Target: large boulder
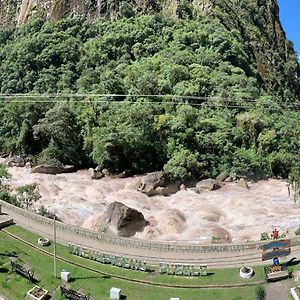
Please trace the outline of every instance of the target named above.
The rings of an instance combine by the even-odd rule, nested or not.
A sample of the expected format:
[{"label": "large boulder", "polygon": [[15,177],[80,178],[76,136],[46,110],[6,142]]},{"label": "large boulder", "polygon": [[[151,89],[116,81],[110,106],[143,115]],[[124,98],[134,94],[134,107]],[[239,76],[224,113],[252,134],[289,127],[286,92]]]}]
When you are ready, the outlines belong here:
[{"label": "large boulder", "polygon": [[138,188],[137,189],[148,196],[160,195],[164,196],[168,196],[171,194],[175,193],[179,190],[180,184],[180,182],[174,181],[173,182],[165,178],[163,172],[158,171],[156,172],[150,173],[143,177],[139,180]]},{"label": "large boulder", "polygon": [[17,155],[11,155],[6,158],[5,162],[8,167],[24,167],[25,165],[25,160],[21,157]]},{"label": "large boulder", "polygon": [[144,217],[142,213],[135,209],[129,207],[119,202],[114,202],[109,205],[102,218],[102,222],[107,225],[109,225],[110,229],[115,232],[120,236],[125,237],[129,237],[133,236],[137,232],[142,232],[148,224]]},{"label": "large boulder", "polygon": [[198,193],[203,192],[216,190],[220,188],[221,188],[220,182],[214,179],[206,179],[197,183],[196,188],[196,190]]},{"label": "large boulder", "polygon": [[68,165],[66,166],[60,166],[42,165],[38,165],[31,170],[31,173],[39,173],[50,174],[54,175],[64,173],[70,173],[75,171],[75,167],[73,166]]}]

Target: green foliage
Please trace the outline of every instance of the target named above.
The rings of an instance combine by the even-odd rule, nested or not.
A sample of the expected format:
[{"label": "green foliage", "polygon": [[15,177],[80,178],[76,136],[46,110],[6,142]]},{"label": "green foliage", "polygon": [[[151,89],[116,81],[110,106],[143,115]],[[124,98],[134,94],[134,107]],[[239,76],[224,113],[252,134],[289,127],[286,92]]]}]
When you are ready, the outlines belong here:
[{"label": "green foliage", "polygon": [[11,176],[4,164],[0,164],[0,199],[7,202],[12,204],[17,205],[16,197],[10,194],[11,191],[9,186],[5,184],[3,184],[3,180],[5,179],[9,179]]},{"label": "green foliage", "polygon": [[17,195],[16,197],[18,202],[18,206],[24,208],[28,210],[32,205],[35,202],[41,197],[40,193],[39,193],[37,184],[28,184],[17,188]]},{"label": "green foliage", "polygon": [[82,152],[82,142],[80,128],[77,123],[76,116],[68,106],[64,104],[58,104],[47,111],[44,118],[39,120],[37,124],[33,126],[33,134],[35,139],[42,141],[45,146],[40,155],[39,162],[43,162],[49,164],[53,163],[56,165],[60,163],[66,164],[69,163],[76,165],[81,165],[83,161]]},{"label": "green foliage", "polygon": [[[224,171],[233,171],[242,176],[260,177],[265,175],[288,177],[299,163],[300,132],[299,111],[286,111],[284,106],[299,100],[299,67],[291,45],[272,47],[272,51],[268,50],[272,36],[264,29],[266,11],[251,1],[235,1],[235,10],[231,9],[232,2],[215,1],[213,12],[201,12],[189,1],[179,1],[175,19],[169,19],[159,15],[137,17],[135,7],[126,0],[116,4],[116,20],[112,22],[102,19],[89,23],[82,18],[70,18],[51,23],[44,22],[39,19],[20,28],[0,31],[0,93],[74,93],[171,95],[162,99],[152,96],[85,97],[79,98],[47,98],[56,102],[35,102],[28,96],[24,102],[9,98],[9,103],[0,103],[0,154],[7,154],[11,152],[32,156],[36,163],[53,165],[72,164],[78,167],[97,164],[114,172],[120,172],[127,169],[137,173],[163,169],[170,177],[182,180],[191,177],[214,177]],[[159,4],[151,6],[153,10],[166,10]],[[187,100],[186,96],[198,97]],[[208,102],[204,97],[213,97]],[[255,103],[248,99],[258,99]]]},{"label": "green foliage", "polygon": [[169,177],[173,179],[178,179],[182,180],[193,177],[193,175],[197,175],[201,174],[201,165],[198,160],[198,155],[194,153],[187,149],[181,149],[179,150],[174,152],[171,158],[164,166],[164,170],[165,172],[168,176]]},{"label": "green foliage", "polygon": [[267,232],[263,232],[261,235],[260,241],[261,240],[262,241],[266,240],[270,240],[270,236]]},{"label": "green foliage", "polygon": [[242,148],[237,149],[234,154],[232,159],[232,171],[238,175],[241,176],[255,177],[259,177],[260,176],[256,176],[262,172],[261,167],[259,159],[257,155],[257,153],[254,148],[250,149],[247,149],[242,147]]},{"label": "green foliage", "polygon": [[256,295],[256,299],[259,300],[264,300],[266,296],[266,292],[264,286],[257,286],[255,290]]},{"label": "green foliage", "polygon": [[148,170],[154,170],[160,167],[163,154],[158,152],[161,147],[159,139],[155,138],[156,132],[154,126],[153,127],[155,110],[149,105],[140,103],[132,104],[126,103],[115,105],[112,104],[110,109],[102,113],[98,119],[99,127],[95,128],[93,135],[93,158],[96,163],[101,166],[116,171],[122,171],[128,169],[137,172],[145,172]]},{"label": "green foliage", "polygon": [[0,164],[0,185],[2,184],[2,180],[5,179],[11,178],[10,177],[11,175],[9,173],[6,167],[2,164]]},{"label": "green foliage", "polygon": [[295,233],[296,235],[300,235],[300,226],[296,229]]}]

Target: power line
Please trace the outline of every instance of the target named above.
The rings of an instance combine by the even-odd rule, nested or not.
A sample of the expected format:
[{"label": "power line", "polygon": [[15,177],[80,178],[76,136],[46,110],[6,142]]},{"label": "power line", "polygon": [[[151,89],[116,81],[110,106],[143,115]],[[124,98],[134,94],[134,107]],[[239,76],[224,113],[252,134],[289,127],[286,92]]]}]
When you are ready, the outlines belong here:
[{"label": "power line", "polygon": [[[32,103],[45,103],[68,102],[71,100],[65,100],[60,98],[86,98],[84,97],[94,98],[136,98],[140,97],[151,98],[170,98],[177,99],[177,101],[162,101],[164,100],[154,101],[130,102],[128,103],[149,104],[163,104],[199,106],[214,107],[250,109],[255,108],[255,104],[263,105],[266,110],[267,103],[263,103],[259,100],[251,99],[238,99],[215,96],[211,97],[190,96],[180,95],[174,95],[166,94],[168,95],[154,94],[108,94],[86,93],[53,93],[51,94],[0,94],[0,99],[4,100],[1,102]],[[77,103],[122,103],[125,101],[113,101],[105,99],[85,99],[81,100],[76,100]],[[269,107],[269,110],[274,111],[282,110],[292,108],[295,110],[300,107],[300,103],[294,103],[292,104],[275,107]],[[201,103],[185,102],[178,101],[178,99],[189,100],[201,100]],[[227,104],[227,103],[235,102],[232,104]],[[253,107],[249,105],[253,103]],[[215,101],[213,103],[208,101]],[[55,98],[59,98],[56,101]],[[36,99],[41,98],[43,99]]]}]

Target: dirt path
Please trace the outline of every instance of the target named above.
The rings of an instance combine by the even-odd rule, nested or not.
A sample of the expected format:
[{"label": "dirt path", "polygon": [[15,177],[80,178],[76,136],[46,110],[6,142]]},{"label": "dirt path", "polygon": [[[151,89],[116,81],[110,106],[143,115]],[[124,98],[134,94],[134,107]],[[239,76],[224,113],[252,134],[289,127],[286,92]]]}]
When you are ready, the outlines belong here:
[{"label": "dirt path", "polygon": [[290,291],[291,287],[295,286],[292,280],[285,280],[283,281],[282,281],[274,283],[268,283],[266,286],[266,300],[287,300],[289,299]]}]

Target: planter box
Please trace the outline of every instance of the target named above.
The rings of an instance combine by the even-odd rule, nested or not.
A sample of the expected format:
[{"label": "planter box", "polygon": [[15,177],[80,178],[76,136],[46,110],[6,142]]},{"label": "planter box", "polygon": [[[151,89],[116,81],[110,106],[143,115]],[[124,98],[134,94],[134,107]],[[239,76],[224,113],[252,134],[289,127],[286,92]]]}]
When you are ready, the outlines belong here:
[{"label": "planter box", "polygon": [[26,294],[26,299],[29,300],[41,300],[46,299],[47,295],[48,295],[48,291],[38,286],[34,286],[33,288],[29,290]]},{"label": "planter box", "polygon": [[254,274],[254,272],[252,268],[250,267],[245,267],[244,269],[244,267],[240,269],[240,277],[245,279],[250,278],[252,278]]},{"label": "planter box", "polygon": [[297,291],[297,289],[299,290],[299,287],[297,288],[297,287],[294,287],[290,289],[290,292],[294,300],[299,300],[299,293],[298,295],[299,292],[298,290],[298,294]]}]

